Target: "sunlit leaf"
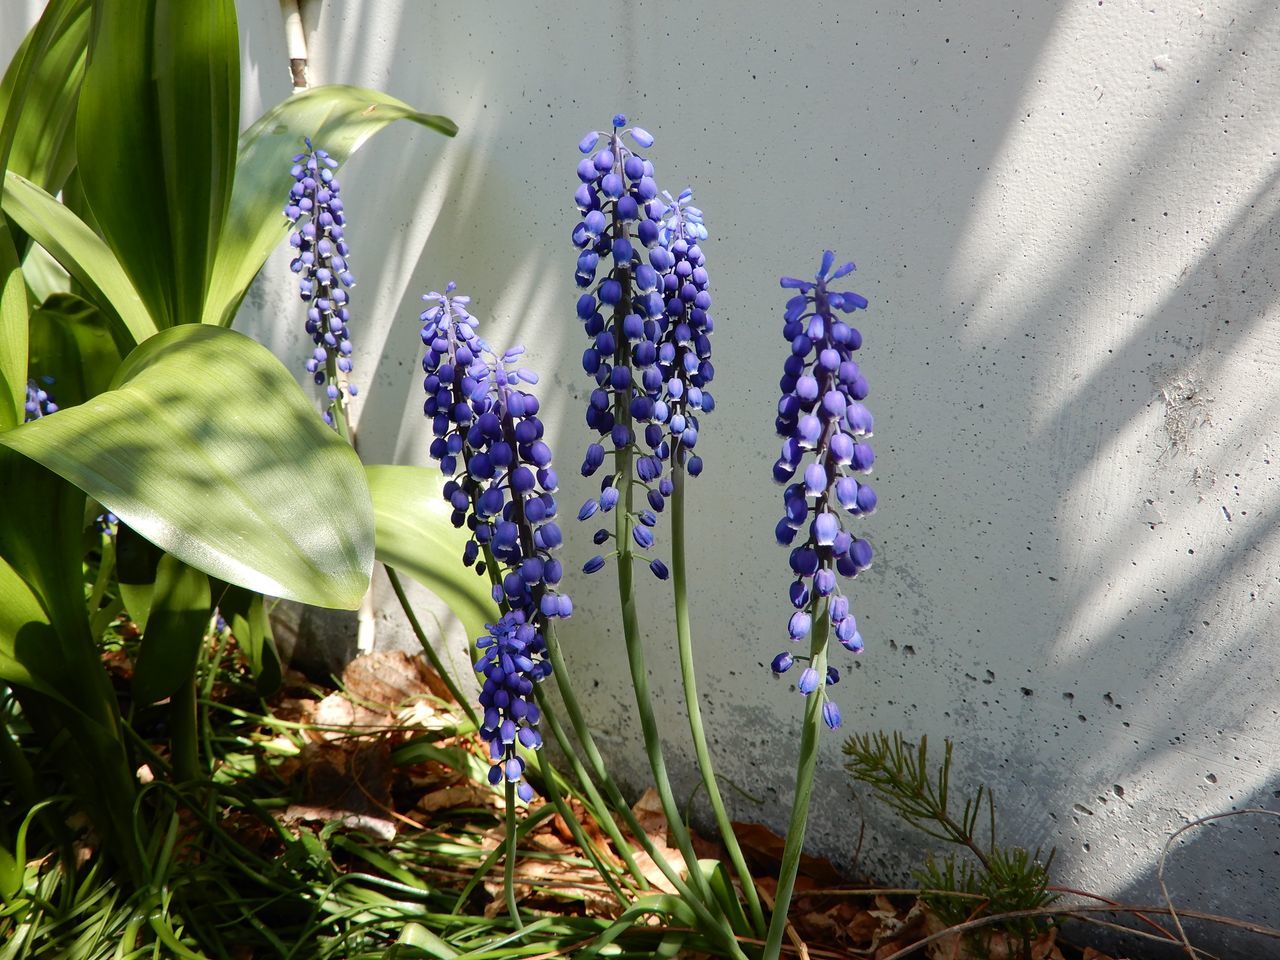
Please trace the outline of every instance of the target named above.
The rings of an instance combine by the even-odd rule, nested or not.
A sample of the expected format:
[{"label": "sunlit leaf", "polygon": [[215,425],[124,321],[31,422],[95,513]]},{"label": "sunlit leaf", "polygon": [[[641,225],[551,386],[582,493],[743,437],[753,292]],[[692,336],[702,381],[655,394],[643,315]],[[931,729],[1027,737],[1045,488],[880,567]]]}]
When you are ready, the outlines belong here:
[{"label": "sunlit leaf", "polygon": [[138,344],[156,332],[156,325],[114,255],[101,238],[70,210],[36,185],[15,173],[5,174],[3,213],[42,246],[79,282],[107,318],[123,325],[129,339]]},{"label": "sunlit leaf", "polygon": [[411,577],[444,601],[463,626],[469,639],[481,636],[486,624],[495,620],[499,613],[491,597],[489,579],[462,565],[461,556],[468,537],[464,531],[454,528],[450,521],[451,509],[441,495],[442,479],[438,470],[421,467],[394,465],[376,465],[366,467],[376,523],[376,555],[378,560]]},{"label": "sunlit leaf", "polygon": [[27,375],[28,307],[24,277],[20,270],[14,269],[6,276],[0,275],[0,431],[23,422]]},{"label": "sunlit leaf", "polygon": [[341,163],[366,140],[392,121],[406,119],[448,136],[456,135],[456,125],[448,118],[420,113],[393,97],[372,90],[342,85],[327,85],[294,95],[267,112],[241,136],[231,206],[219,247],[203,322],[229,325],[250,283],[272,250],[286,236],[286,222],[280,214],[292,182],[289,172],[292,157],[302,151],[307,137]]},{"label": "sunlit leaf", "polygon": [[149,541],[196,569],[251,590],[322,606],[356,609],[367,587],[373,563],[373,515],[364,473],[354,452],[326,427],[282,364],[265,348],[243,335],[207,325],[189,325],[161,332],[133,351],[117,373],[116,387],[84,403],[0,435],[0,441],[74,483]]},{"label": "sunlit leaf", "polygon": [[[17,172],[47,190],[58,191],[75,163],[74,127],[80,87],[84,74],[89,26],[90,0],[52,0],[14,55],[0,85],[0,166]],[[7,152],[7,167],[3,162]]]}]

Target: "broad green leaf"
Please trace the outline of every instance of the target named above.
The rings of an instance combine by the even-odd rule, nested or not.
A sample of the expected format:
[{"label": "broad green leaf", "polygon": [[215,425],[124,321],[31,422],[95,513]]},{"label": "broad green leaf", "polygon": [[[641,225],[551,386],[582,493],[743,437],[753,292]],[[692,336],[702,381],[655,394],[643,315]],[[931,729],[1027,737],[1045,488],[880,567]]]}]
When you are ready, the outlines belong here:
[{"label": "broad green leaf", "polygon": [[356,609],[368,585],[373,561],[373,517],[367,484],[356,454],[325,425],[283,365],[267,349],[244,335],[206,325],[188,325],[161,332],[134,350],[118,370],[114,388],[80,405],[1,434],[0,443],[29,456],[81,488],[149,541],[196,569],[254,591],[322,606]]},{"label": "broad green leaf", "polygon": [[0,681],[33,689],[56,699],[62,699],[56,688],[62,665],[57,637],[38,600],[26,583],[7,563],[0,559]]},{"label": "broad green leaf", "polygon": [[95,0],[89,62],[80,96],[76,135],[78,155],[94,159],[79,166],[85,196],[107,241],[160,327],[199,321],[230,196],[239,124],[239,41],[233,0],[133,0],[129,3]]},{"label": "broad green leaf", "polygon": [[229,587],[217,603],[219,611],[227,623],[240,649],[249,662],[250,668],[257,682],[257,690],[265,696],[273,692],[279,687],[282,677],[282,667],[262,595],[236,587]]},{"label": "broad green leaf", "polygon": [[55,380],[49,390],[61,408],[77,405],[107,389],[122,359],[120,348],[113,339],[110,327],[94,306],[71,294],[55,294],[31,315],[29,357],[32,376],[49,376]]},{"label": "broad green leaf", "polygon": [[7,278],[0,276],[0,431],[15,426],[23,421],[27,375],[28,307],[24,277],[20,269],[9,271]]},{"label": "broad green leaf", "polygon": [[0,90],[0,167],[20,173],[46,190],[58,191],[75,163],[74,131],[77,101],[84,74],[89,26],[90,0],[53,0],[24,40],[5,73]]},{"label": "broad green leaf", "polygon": [[167,553],[160,559],[151,607],[133,678],[133,693],[138,704],[152,704],[173,694],[194,675],[210,615],[210,587],[207,575],[184,564]]},{"label": "broad green leaf", "polygon": [[375,465],[366,467],[376,524],[376,556],[379,561],[413,578],[445,602],[462,624],[470,640],[484,633],[485,624],[493,622],[499,614],[490,594],[490,581],[460,563],[467,536],[450,523],[451,509],[440,494],[443,482],[438,470],[414,466]]},{"label": "broad green leaf", "polygon": [[303,150],[306,137],[342,163],[370,137],[392,121],[407,119],[452,138],[458,127],[448,118],[420,113],[398,99],[376,91],[343,85],[326,85],[294,95],[266,113],[241,135],[230,210],[219,246],[203,320],[207,323],[230,325],[248,287],[275,246],[285,237],[287,223],[280,215],[293,182],[289,172],[293,157]]},{"label": "broad green leaf", "polygon": [[36,185],[15,173],[5,174],[3,213],[42,246],[84,287],[87,294],[103,312],[109,321],[122,323],[130,340],[138,344],[155,333],[157,328],[123,269],[103,240],[70,210]]},{"label": "broad green leaf", "polygon": [[[116,703],[90,632],[82,575],[84,494],[39,464],[0,445],[0,503],[7,505],[0,526],[0,560],[23,582],[38,604],[38,615],[15,587],[8,588],[9,600],[0,600],[0,607],[13,603],[22,614],[11,613],[10,627],[17,630],[15,658],[56,690],[60,697],[109,730],[119,721]],[[0,434],[4,439],[25,432],[25,426]],[[42,418],[51,422],[63,412]]]}]

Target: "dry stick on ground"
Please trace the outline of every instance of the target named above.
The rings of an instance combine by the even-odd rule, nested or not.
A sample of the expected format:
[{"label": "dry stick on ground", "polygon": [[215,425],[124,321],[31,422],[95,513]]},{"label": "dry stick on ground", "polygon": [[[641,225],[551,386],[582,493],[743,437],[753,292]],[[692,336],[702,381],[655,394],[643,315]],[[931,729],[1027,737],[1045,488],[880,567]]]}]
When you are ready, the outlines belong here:
[{"label": "dry stick on ground", "polygon": [[[1113,913],[1171,915],[1172,911],[1168,906],[1148,905],[1118,907],[1110,906],[1085,906],[1015,911],[992,915],[949,927],[905,947],[881,960],[902,960],[930,944],[954,935],[1014,920],[1053,917],[1067,917],[1084,920],[1087,915]],[[1182,910],[1181,916],[1229,927],[1274,939],[1280,940],[1280,929],[1200,911]],[[1131,929],[1127,932],[1142,936],[1155,936]]]},{"label": "dry stick on ground", "polygon": [[1246,808],[1241,810],[1231,811],[1199,818],[1188,823],[1169,836],[1165,844],[1158,862],[1157,877],[1162,894],[1168,906],[1169,914],[1186,949],[1191,960],[1198,960],[1198,954],[1203,953],[1192,945],[1182,925],[1164,880],[1164,870],[1167,857],[1173,843],[1183,833],[1216,820],[1249,814],[1257,814],[1280,819],[1280,813],[1260,808]]}]

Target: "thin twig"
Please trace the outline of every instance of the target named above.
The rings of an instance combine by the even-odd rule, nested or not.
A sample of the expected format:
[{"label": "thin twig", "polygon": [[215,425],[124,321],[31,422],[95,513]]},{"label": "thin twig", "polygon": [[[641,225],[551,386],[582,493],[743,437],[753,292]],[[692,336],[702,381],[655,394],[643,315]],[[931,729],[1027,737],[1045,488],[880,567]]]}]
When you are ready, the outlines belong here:
[{"label": "thin twig", "polygon": [[1170,916],[1191,960],[1198,960],[1199,950],[1192,945],[1183,927],[1164,880],[1164,870],[1167,857],[1173,843],[1180,835],[1190,830],[1213,821],[1248,814],[1257,814],[1280,819],[1280,813],[1260,808],[1246,808],[1241,810],[1226,812],[1202,817],[1191,821],[1178,829],[1167,838],[1158,861],[1157,878],[1162,894],[1168,906]]}]

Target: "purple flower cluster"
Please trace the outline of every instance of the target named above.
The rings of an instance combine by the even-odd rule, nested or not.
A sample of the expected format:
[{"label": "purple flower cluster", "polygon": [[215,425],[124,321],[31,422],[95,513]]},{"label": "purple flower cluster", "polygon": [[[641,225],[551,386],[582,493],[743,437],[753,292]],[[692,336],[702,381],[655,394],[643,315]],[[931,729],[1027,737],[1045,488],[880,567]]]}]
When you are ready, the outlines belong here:
[{"label": "purple flower cluster", "polygon": [[654,421],[646,429],[646,441],[662,461],[671,456],[694,477],[702,472],[702,459],[692,452],[698,438],[699,414],[714,409],[714,401],[707,387],[714,376],[709,338],[715,326],[709,312],[711,306],[705,257],[698,243],[708,237],[701,210],[692,205],[692,190],[687,188],[675,199],[664,192],[665,208],[661,218],[659,251],[662,255],[661,278],[665,314],[658,343],[658,364],[661,375],[661,393],[655,404]]},{"label": "purple flower cluster", "polygon": [[27,380],[26,398],[24,406],[24,422],[29,422],[56,412],[59,408],[45,388],[54,384],[54,377],[44,376],[38,379],[31,379]]},{"label": "purple flower cluster", "polygon": [[[645,150],[654,143],[651,135],[637,127],[626,129],[626,117],[617,115],[611,133],[591,132],[580,143],[579,186],[574,196],[583,218],[572,234],[579,253],[575,277],[579,286],[588,289],[578,299],[577,312],[591,341],[583,356],[583,368],[596,379],[585,419],[616,450],[635,450],[634,475],[645,489],[648,505],[634,514],[631,537],[642,551],[653,547],[656,521],[674,487],[667,468],[673,462],[696,477],[702,470],[702,460],[691,452],[698,439],[698,414],[712,410],[715,404],[706,387],[715,374],[710,361],[711,304],[704,256],[698,244],[708,234],[688,189],[675,200],[667,192],[659,195],[651,163],[635,152],[626,140]],[[602,479],[600,496],[587,501],[579,513],[580,520],[611,510],[620,502],[619,475],[612,472]],[[594,475],[605,462],[605,444],[590,444],[581,470],[584,476]],[[667,580],[670,571],[656,558],[648,565],[657,578]],[[604,568],[605,558],[595,555],[583,568],[589,574]],[[637,447],[636,426],[642,425],[646,450]],[[599,529],[594,542],[603,544],[611,534]],[[606,260],[604,276],[597,283],[597,272]]]},{"label": "purple flower cluster", "polygon": [[452,282],[443,294],[433,292],[423,298],[433,304],[423,315],[425,414],[432,418],[434,438],[430,450],[448,479],[443,491],[453,508],[453,523],[470,531],[463,562],[485,572],[479,553],[486,547],[498,565],[492,594],[505,612],[476,643],[482,652],[475,669],[485,676],[479,702],[485,710],[481,732],[491,747],[491,782],[516,782],[520,797],[532,799],[532,789],[523,780],[524,764],[515,747],[538,748],[542,740],[536,729],[540,715],[533,698],[534,684],[551,673],[543,631],[547,621],[572,615],[571,597],[558,591],[564,568],[552,553],[562,544],[555,497],[558,482],[540,418],[538,398],[523,387],[538,382],[534,372],[508,368],[524,351],[519,347],[497,357],[476,333],[477,320],[468,312],[469,297],[455,296]]},{"label": "purple flower cluster", "polygon": [[346,379],[352,368],[352,346],[349,330],[349,289],[356,284],[347,262],[348,248],[344,238],[345,222],[339,184],[332,171],[338,164],[326,151],[313,148],[309,137],[306,141],[307,152],[294,155],[291,173],[294,180],[283,214],[297,229],[291,233],[289,243],[297,251],[290,268],[301,276],[299,282],[300,298],[308,305],[306,327],[316,347],[305,365],[317,385],[326,385],[327,407],[323,419],[332,426],[346,394],[355,397],[358,389]]},{"label": "purple flower cluster", "polygon": [[[632,145],[647,150],[654,138],[640,127],[628,127],[625,116],[616,115],[611,132],[590,132],[578,145],[586,156],[579,164],[575,199],[582,216],[571,237],[579,252],[575,277],[578,285],[584,288],[575,308],[590,341],[582,360],[584,370],[595,379],[586,415],[587,423],[618,450],[637,447],[633,424],[653,421],[663,383],[658,342],[666,319],[661,272],[668,256],[660,242],[665,206],[658,196],[652,163],[634,151]],[[605,476],[600,497],[584,506],[580,517],[585,520],[598,509],[608,512],[618,501],[617,476]],[[635,470],[645,484],[657,480],[663,468],[657,455],[640,454]],[[581,469],[584,477],[596,474],[607,454],[603,443],[590,444]],[[637,545],[647,549],[653,542],[652,526],[641,513],[633,534]]]},{"label": "purple flower cluster", "polygon": [[[773,471],[776,481],[787,485],[784,492],[785,514],[775,529],[778,543],[792,547],[789,564],[796,577],[788,592],[795,610],[788,624],[789,637],[796,642],[810,635],[818,599],[825,600],[834,635],[847,650],[858,654],[864,645],[846,597],[840,592],[837,575],[851,579],[871,564],[873,550],[865,540],[853,537],[845,528],[843,517],[862,517],[875,510],[876,492],[853,475],[869,474],[875,457],[867,440],[872,434],[873,418],[863,403],[869,388],[852,355],[862,344],[860,331],[836,317],[836,311],[847,314],[867,307],[867,300],[857,293],[831,291],[827,286],[855,270],[851,262],[833,271],[834,253],[826,251],[813,282],[783,277],[781,286],[797,291],[787,304],[783,332],[792,350],[784,365],[776,427],[784,442]],[[807,697],[824,685],[812,665],[803,672],[797,688]],[[773,659],[772,670],[782,674],[801,658],[783,652]],[[834,703],[824,702],[823,718],[833,728],[840,724],[839,712]],[[838,682],[838,673],[830,668],[825,683]],[[802,530],[806,539],[795,544]]]}]

